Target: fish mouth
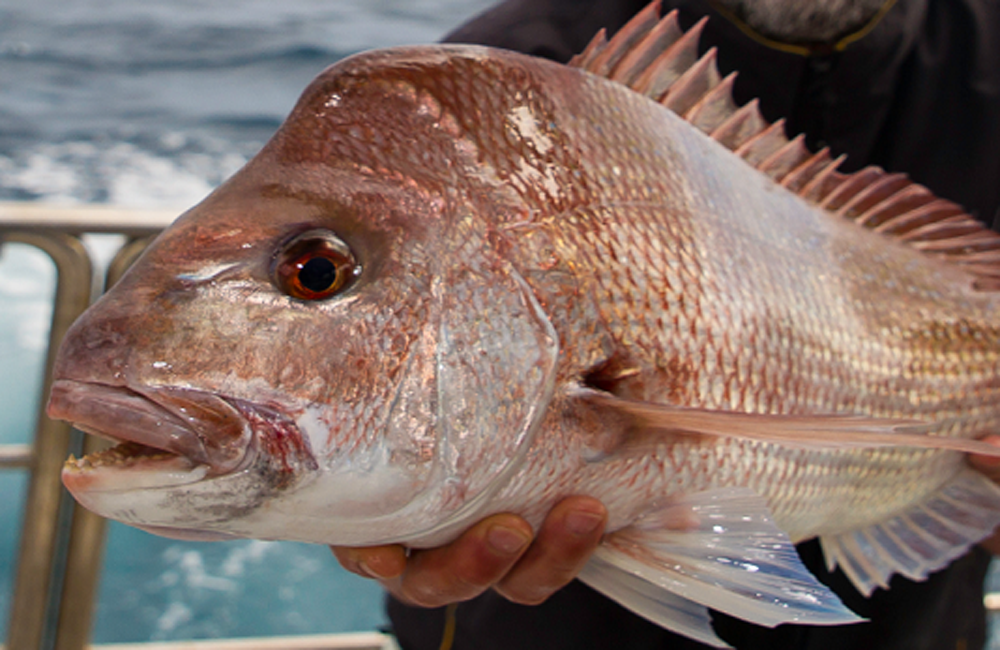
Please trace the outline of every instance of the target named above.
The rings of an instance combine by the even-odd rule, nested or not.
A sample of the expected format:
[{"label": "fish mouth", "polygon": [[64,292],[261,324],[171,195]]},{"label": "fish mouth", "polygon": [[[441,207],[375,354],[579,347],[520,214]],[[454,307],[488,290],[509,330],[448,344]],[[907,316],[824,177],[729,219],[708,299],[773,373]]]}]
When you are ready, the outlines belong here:
[{"label": "fish mouth", "polygon": [[219,396],[198,390],[174,387],[145,387],[138,389],[128,387],[64,379],[53,382],[47,411],[51,418],[66,420],[80,430],[117,443],[113,447],[76,459],[71,457],[63,467],[63,482],[75,495],[79,492],[162,487],[180,485],[237,471],[248,462],[252,432],[239,410]]}]

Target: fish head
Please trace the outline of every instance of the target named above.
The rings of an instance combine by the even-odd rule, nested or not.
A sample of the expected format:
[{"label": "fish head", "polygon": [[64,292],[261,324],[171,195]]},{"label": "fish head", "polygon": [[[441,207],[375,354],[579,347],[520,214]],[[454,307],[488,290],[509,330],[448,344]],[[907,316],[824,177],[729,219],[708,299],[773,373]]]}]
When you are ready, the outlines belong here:
[{"label": "fish head", "polygon": [[[477,154],[439,100],[417,87],[417,55],[409,55],[402,76],[362,74],[367,65],[383,70],[384,62],[364,59],[328,70],[309,88],[279,132],[247,166],[162,233],[118,283],[77,320],[64,339],[56,361],[48,414],[123,445],[66,464],[62,480],[77,499],[96,513],[163,534],[199,538],[234,536],[350,544],[369,544],[439,536],[470,521],[520,463],[552,394],[559,341],[544,311],[514,265],[498,252],[489,211],[503,206],[470,178],[479,173]],[[441,54],[432,54],[428,66],[440,65]]]}]

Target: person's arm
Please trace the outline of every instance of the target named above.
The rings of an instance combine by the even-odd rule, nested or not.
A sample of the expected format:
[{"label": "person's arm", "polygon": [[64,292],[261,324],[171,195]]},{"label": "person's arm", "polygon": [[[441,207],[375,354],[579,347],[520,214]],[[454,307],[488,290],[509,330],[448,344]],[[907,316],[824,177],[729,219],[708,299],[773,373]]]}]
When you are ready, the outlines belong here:
[{"label": "person's arm", "polygon": [[566,498],[554,507],[535,536],[527,522],[513,514],[500,514],[485,518],[447,546],[407,553],[401,545],[360,548],[333,547],[336,557],[346,569],[362,576],[376,579],[393,595],[406,603],[427,607],[437,607],[473,598],[491,588],[513,602],[538,605],[574,578],[600,542],[607,519],[606,508],[596,499],[580,496]]}]

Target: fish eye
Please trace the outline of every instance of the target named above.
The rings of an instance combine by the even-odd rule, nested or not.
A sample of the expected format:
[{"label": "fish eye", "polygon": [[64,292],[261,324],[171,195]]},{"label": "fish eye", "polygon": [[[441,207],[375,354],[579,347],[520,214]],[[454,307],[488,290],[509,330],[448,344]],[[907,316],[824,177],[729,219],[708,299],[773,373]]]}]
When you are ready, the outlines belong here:
[{"label": "fish eye", "polygon": [[281,247],[275,257],[272,274],[275,285],[286,295],[300,300],[315,301],[327,299],[345,290],[359,274],[361,269],[348,246],[331,232],[324,230],[311,230],[299,235]]}]

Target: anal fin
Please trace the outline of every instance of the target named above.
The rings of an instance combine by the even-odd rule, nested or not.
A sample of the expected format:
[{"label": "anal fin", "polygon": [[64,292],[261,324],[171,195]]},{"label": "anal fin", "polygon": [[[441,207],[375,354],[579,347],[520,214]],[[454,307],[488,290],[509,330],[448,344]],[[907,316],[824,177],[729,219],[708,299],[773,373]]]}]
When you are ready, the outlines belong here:
[{"label": "anal fin", "polygon": [[962,471],[940,491],[923,503],[894,518],[862,530],[830,536],[824,536],[820,539],[829,570],[839,566],[862,594],[869,596],[877,586],[886,588],[892,575],[898,573],[914,580],[923,580],[931,573],[942,568],[965,553],[971,546],[988,536],[1000,525],[1000,487],[984,476],[970,468]]},{"label": "anal fin", "polygon": [[788,536],[775,525],[764,499],[746,488],[728,488],[708,491],[675,499],[647,513],[633,524],[608,536],[594,555],[594,563],[581,575],[585,582],[626,607],[671,630],[718,645],[722,640],[709,641],[697,605],[705,606],[765,626],[793,623],[827,625],[857,622],[861,619],[845,607],[837,596],[814,577],[802,563]]},{"label": "anal fin", "polygon": [[602,551],[593,556],[577,577],[603,594],[634,612],[673,631],[713,647],[724,648],[732,647],[717,636],[711,626],[711,618],[707,607],[671,593],[640,577],[622,571],[616,565],[605,560]]}]

